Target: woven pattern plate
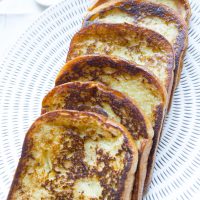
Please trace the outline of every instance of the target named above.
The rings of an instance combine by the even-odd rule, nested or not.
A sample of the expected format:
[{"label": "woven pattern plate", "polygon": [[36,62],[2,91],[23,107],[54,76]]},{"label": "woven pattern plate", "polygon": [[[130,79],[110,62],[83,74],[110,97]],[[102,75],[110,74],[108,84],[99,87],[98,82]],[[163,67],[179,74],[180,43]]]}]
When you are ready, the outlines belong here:
[{"label": "woven pattern plate", "polygon": [[[26,132],[34,120],[40,115],[41,101],[45,94],[53,87],[55,78],[59,70],[65,61],[70,41],[73,35],[81,26],[81,22],[85,12],[90,3],[90,0],[66,0],[55,6],[50,8],[39,17],[21,37],[13,47],[3,62],[0,66],[0,172],[0,199],[3,200],[6,198],[20,154],[23,141]],[[175,93],[171,111],[167,118],[165,123],[163,136],[158,150],[156,164],[154,172],[153,179],[150,189],[144,200],[200,200],[200,94],[200,0],[191,0],[192,11],[193,15],[191,19],[191,28],[189,32],[189,46],[185,60],[180,84]]]}]

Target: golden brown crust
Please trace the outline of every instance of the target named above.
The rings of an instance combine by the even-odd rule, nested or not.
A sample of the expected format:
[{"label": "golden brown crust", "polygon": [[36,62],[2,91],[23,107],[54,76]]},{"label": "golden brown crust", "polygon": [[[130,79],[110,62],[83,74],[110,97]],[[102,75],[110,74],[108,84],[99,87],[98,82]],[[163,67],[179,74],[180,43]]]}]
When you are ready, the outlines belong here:
[{"label": "golden brown crust", "polygon": [[[153,139],[153,133],[151,125],[149,121],[142,111],[138,107],[137,103],[132,99],[131,99],[119,92],[111,89],[102,84],[94,82],[70,82],[58,86],[52,89],[44,98],[42,104],[42,114],[55,110],[60,110],[64,109],[71,110],[77,110],[81,111],[94,112],[100,114],[118,121],[127,128],[127,129],[132,135],[134,139],[139,139],[139,137],[148,138]],[[110,116],[109,110],[112,115]],[[109,108],[105,107],[109,105]]]},{"label": "golden brown crust", "polygon": [[[117,70],[119,74],[124,72],[133,75],[133,76],[139,73],[140,73],[147,79],[149,83],[153,84],[160,92],[162,96],[163,105],[164,104],[166,104],[166,90],[165,90],[160,82],[148,69],[141,66],[137,65],[132,62],[125,61],[112,56],[94,55],[86,55],[84,56],[80,56],[73,59],[68,62],[62,67],[57,76],[55,82],[55,86],[61,85],[61,84],[74,81],[78,81],[81,76],[89,76],[88,72],[83,70],[83,67],[96,67],[100,69],[107,66],[112,68],[117,69]],[[97,81],[100,74],[91,74],[94,78],[94,80],[87,80],[90,81]]]},{"label": "golden brown crust", "polygon": [[[188,25],[189,23],[189,22],[191,15],[191,10],[190,5],[188,0],[175,0],[177,5],[178,5],[178,8],[184,7],[185,13],[186,13],[184,18],[181,12],[181,10],[176,10],[171,7],[169,8],[176,12],[181,16],[182,16],[187,23]],[[96,0],[96,1],[89,9],[89,11],[91,11],[99,9],[100,6],[100,8],[102,7],[106,7],[102,4],[106,4],[110,5],[117,2],[132,2],[134,1],[132,0]],[[135,0],[134,2],[148,2],[157,3],[159,5],[164,6],[162,5],[168,6],[165,2],[161,3],[150,0]]]},{"label": "golden brown crust", "polygon": [[[162,106],[165,107],[166,103],[166,97],[167,95],[165,90],[162,85],[156,77],[149,71],[141,66],[138,66],[134,64],[114,57],[107,56],[89,55],[81,56],[74,59],[66,63],[60,71],[57,76],[55,83],[56,86],[66,83],[70,82],[79,81],[93,81],[102,83],[112,88],[112,84],[107,81],[102,79],[102,76],[105,75],[114,79],[118,80],[119,76],[123,74],[128,75],[131,77],[136,77],[139,75],[146,79],[149,84],[155,87],[158,92],[160,93],[161,97]],[[112,69],[115,72],[111,72]]]},{"label": "golden brown crust", "polygon": [[[132,200],[141,200],[143,196],[143,194],[146,190],[147,183],[150,184],[148,183],[150,182],[146,182],[144,186],[145,179],[146,180],[151,181],[151,175],[150,177],[148,173],[147,175],[147,171],[149,170],[151,170],[146,168],[146,164],[148,167],[148,163],[149,155],[147,152],[150,152],[152,148],[152,141],[149,140],[143,141],[143,146],[140,152],[139,151],[138,169],[136,172],[135,177],[134,187],[133,189],[132,196]],[[148,176],[148,179],[145,178]],[[151,172],[153,169],[152,167]]]},{"label": "golden brown crust", "polygon": [[[75,34],[71,42],[67,58],[68,61],[76,57],[91,54],[100,54],[120,57],[124,59],[129,59],[129,61],[134,62],[137,58],[139,63],[143,63],[142,65],[155,73],[160,80],[165,86],[167,88],[168,94],[171,94],[171,89],[173,80],[174,60],[174,54],[173,49],[171,45],[164,37],[157,33],[151,30],[144,28],[135,26],[128,24],[106,24],[93,24],[89,26],[85,27]],[[133,43],[135,37],[138,44]],[[121,54],[120,50],[125,51]],[[100,42],[100,47],[98,46],[98,42]],[[149,55],[148,51],[152,51]],[[145,48],[148,48],[147,53]]]},{"label": "golden brown crust", "polygon": [[[148,172],[145,180],[144,191],[144,193],[147,192],[150,185],[153,173],[155,162],[156,156],[156,152],[152,151],[151,150],[149,157],[150,158],[152,159],[148,159],[148,167],[147,172]],[[158,119],[158,122],[154,130],[154,131],[156,130],[161,133],[162,131],[162,130],[164,119],[164,114],[163,117],[156,118]],[[161,135],[155,135],[154,133],[154,138],[152,146],[152,149],[156,149],[157,152],[158,145],[161,137]],[[163,113],[163,108],[160,106],[158,106],[157,109],[157,114],[156,112],[157,116],[158,116],[161,116],[161,113]],[[159,126],[157,125],[160,124]]]},{"label": "golden brown crust", "polygon": [[[144,27],[144,25],[138,22],[142,21],[141,22],[146,18],[152,19],[150,18],[155,17],[162,19],[165,23],[167,25],[173,24],[178,31],[177,35],[176,40],[171,43],[173,46],[175,53],[175,58],[174,83],[173,85],[177,86],[179,82],[182,69],[182,61],[184,57],[184,53],[187,47],[188,40],[187,25],[184,20],[177,15],[177,13],[168,7],[149,2],[140,2],[136,1],[134,2],[130,2],[118,1],[118,2],[99,10],[95,12],[89,13],[89,15],[85,18],[84,22],[84,26],[91,25],[89,24],[95,23],[99,23],[99,19],[103,20],[109,13],[110,12],[119,10],[121,12],[125,13],[130,16],[132,17],[132,24]],[[146,27],[153,30],[155,28],[154,27],[150,25]],[[158,33],[162,34],[162,30],[160,33],[158,29]]]},{"label": "golden brown crust", "polygon": [[[82,145],[80,150],[79,147],[79,138],[81,141],[81,137],[79,135],[75,136],[74,133],[68,132],[68,129],[72,130],[78,127],[80,123],[80,126],[88,127],[90,132],[86,133],[93,135],[96,133],[90,131],[90,126],[93,127],[94,125],[98,128],[99,127],[106,131],[110,134],[121,134],[123,137],[123,148],[125,153],[124,162],[124,168],[122,174],[117,178],[119,182],[117,187],[117,191],[110,190],[105,183],[105,185],[101,184],[101,187],[103,187],[102,195],[102,199],[105,194],[113,195],[109,197],[112,199],[121,199],[128,198],[130,195],[131,188],[126,186],[133,183],[133,178],[128,179],[133,176],[136,169],[138,157],[137,148],[130,134],[123,126],[105,118],[105,117],[92,113],[87,112],[67,111],[54,111],[46,114],[37,119],[31,127],[28,132],[25,138],[21,156],[11,188],[7,199],[16,199],[17,192],[23,191],[23,187],[27,187],[22,184],[22,178],[24,174],[28,176],[31,171],[27,172],[26,170],[31,168],[31,164],[36,159],[33,153],[36,144],[37,138],[41,136],[37,136],[38,133],[43,134],[53,134],[46,132],[41,132],[41,128],[43,130],[46,125],[51,125],[54,127],[62,127],[66,132],[62,133],[66,136],[60,139],[62,144],[66,147],[64,142],[67,137],[73,138],[76,143],[73,147],[79,155],[80,153],[81,155]],[[54,189],[54,188],[49,189],[46,185],[47,183],[37,182],[38,187],[44,187],[51,194],[50,197],[69,198],[66,196],[72,193],[64,188],[63,187],[63,191],[58,190],[50,191]],[[79,173],[79,175],[71,177],[66,176],[65,182],[68,178],[71,180],[78,180],[84,177],[88,176],[83,173]],[[38,144],[42,149],[45,143],[44,139]],[[29,198],[22,192],[19,198]],[[56,138],[62,132],[56,132]],[[107,137],[107,135],[102,132],[102,137]],[[55,179],[51,179],[51,185],[54,180]],[[85,170],[85,174],[87,170],[88,169],[84,168]],[[59,192],[59,196],[55,195]],[[77,167],[73,165],[74,169]],[[90,138],[90,135],[86,136]],[[37,177],[36,173],[34,177]],[[60,175],[58,173],[56,177]],[[102,178],[104,176],[99,176]],[[59,184],[63,185],[61,182]],[[72,152],[72,148],[70,151]],[[74,172],[75,174],[78,172]],[[48,193],[44,193],[45,195]]]},{"label": "golden brown crust", "polygon": [[[121,76],[127,77],[125,76],[129,75],[137,78],[137,74],[141,74],[146,79],[148,83],[154,85],[156,89],[155,90],[159,92],[162,97],[162,99],[157,105],[154,111],[154,118],[149,118],[154,126],[154,133],[153,146],[150,157],[149,156],[148,174],[146,182],[149,183],[151,178],[151,173],[153,169],[153,166],[156,153],[156,150],[160,137],[161,128],[165,111],[166,97],[165,99],[166,94],[165,90],[156,78],[155,76],[154,76],[144,68],[136,66],[132,63],[127,62],[123,60],[118,59],[105,56],[97,56],[92,55],[86,56],[78,57],[68,62],[61,70],[57,77],[56,81],[56,85],[60,85],[64,83],[76,81],[94,81],[102,83],[112,88],[112,83],[107,82],[106,80],[103,80],[100,78],[106,74],[108,79],[115,77],[119,78]],[[114,73],[109,73],[113,70],[110,69],[114,69]],[[129,94],[128,90],[127,92],[128,96]],[[145,187],[148,187],[146,183]],[[129,79],[126,80],[128,83]]]},{"label": "golden brown crust", "polygon": [[147,162],[151,148],[153,135],[153,130],[149,121],[140,110],[136,102],[130,99],[121,93],[117,91],[111,89],[99,83],[91,82],[71,82],[57,86],[53,89],[47,94],[43,100],[42,107],[42,113],[48,112],[50,111],[63,109],[85,111],[95,112],[106,116],[107,117],[119,122],[127,128],[139,145],[138,144],[139,157],[139,161],[136,173],[136,177],[134,183],[133,189],[134,199],[141,199],[146,175],[147,167]]},{"label": "golden brown crust", "polygon": [[186,15],[185,20],[188,26],[189,26],[191,15],[191,9],[190,4],[188,0],[182,0],[183,3],[185,7]]}]

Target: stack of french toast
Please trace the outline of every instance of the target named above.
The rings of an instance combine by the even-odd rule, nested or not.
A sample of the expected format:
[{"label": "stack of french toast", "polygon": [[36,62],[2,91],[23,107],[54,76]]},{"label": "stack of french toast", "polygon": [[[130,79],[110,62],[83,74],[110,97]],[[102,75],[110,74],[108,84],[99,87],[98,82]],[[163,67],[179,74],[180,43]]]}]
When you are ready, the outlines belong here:
[{"label": "stack of french toast", "polygon": [[139,200],[147,193],[151,181],[157,149],[160,139],[164,119],[169,110],[174,92],[179,83],[181,73],[183,66],[183,61],[188,42],[188,30],[190,14],[190,6],[188,0],[97,0],[90,9],[84,19],[82,29],[76,33],[72,39],[67,57],[66,63],[60,71],[55,81],[55,87],[43,98],[41,116],[33,124],[26,135],[21,156],[8,197],[9,200],[36,200],[51,199],[62,200],[66,199]]}]

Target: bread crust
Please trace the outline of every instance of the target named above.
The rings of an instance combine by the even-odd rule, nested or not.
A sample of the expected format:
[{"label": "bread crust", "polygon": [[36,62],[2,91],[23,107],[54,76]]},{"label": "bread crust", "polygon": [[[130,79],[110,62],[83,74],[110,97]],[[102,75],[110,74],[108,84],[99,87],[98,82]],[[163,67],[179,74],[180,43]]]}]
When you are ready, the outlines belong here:
[{"label": "bread crust", "polygon": [[[163,20],[167,25],[170,24],[176,25],[175,26],[178,31],[177,37],[176,37],[175,41],[169,41],[172,45],[174,49],[175,55],[175,59],[174,82],[174,88],[177,87],[180,80],[180,77],[183,66],[183,62],[185,52],[187,48],[188,42],[188,30],[186,22],[174,11],[167,6],[159,5],[155,3],[147,2],[140,2],[136,1],[132,2],[124,1],[123,0],[101,9],[97,9],[99,10],[88,14],[84,20],[83,26],[89,25],[93,23],[99,23],[103,22],[98,19],[104,20],[104,16],[110,15],[108,14],[114,10],[125,13],[133,18],[131,24],[143,27],[144,25],[139,22],[146,18],[152,19],[150,18],[155,17]],[[150,26],[146,28],[155,29],[149,25]],[[110,21],[104,21],[106,22],[113,23]],[[157,31],[162,35],[162,30],[161,32]],[[126,19],[123,20],[126,22]]]},{"label": "bread crust", "polygon": [[[188,0],[175,0],[177,5],[177,9],[170,7],[165,3],[164,2],[162,3],[156,2],[153,0],[121,0],[96,0],[96,1],[89,9],[89,11],[97,10],[105,7],[109,5],[111,5],[117,2],[122,2],[120,1],[129,2],[148,2],[157,3],[159,5],[163,6],[163,5],[167,6],[172,10],[174,11],[184,19],[189,26],[189,22],[191,15],[191,11],[190,4]],[[185,14],[182,14],[180,8],[183,7],[185,12]]]},{"label": "bread crust", "polygon": [[[173,81],[174,59],[174,54],[173,49],[171,45],[164,37],[157,33],[151,30],[144,28],[135,26],[128,24],[109,24],[104,23],[100,24],[93,24],[89,26],[85,27],[75,34],[71,42],[67,58],[67,62],[68,61],[76,57],[91,54],[115,56],[120,55],[119,57],[127,60],[133,62],[136,60],[131,56],[137,56],[134,52],[138,51],[139,53],[137,59],[142,59],[143,66],[149,69],[150,68],[157,76],[166,88],[169,95],[171,94],[171,92]],[[132,48],[132,42],[134,38],[151,49],[153,55],[149,56],[149,54],[143,56],[143,47],[133,46]],[[126,52],[121,56],[121,53],[116,53],[115,49],[118,49],[124,48]],[[99,40],[103,47],[103,44],[108,46],[100,50],[97,43]],[[89,44],[91,38],[94,38],[94,42],[88,46],[84,43],[86,43],[87,40]],[[154,52],[160,52],[159,56]],[[131,55],[127,57],[128,51]],[[117,48],[116,45],[120,45]],[[134,48],[135,50],[131,49]],[[163,73],[160,72],[163,71]]]},{"label": "bread crust", "polygon": [[[134,186],[132,194],[132,200],[141,200],[143,196],[146,192],[148,188],[147,188],[151,181],[151,177],[153,172],[153,168],[152,169],[149,174],[147,173],[148,169],[148,168],[144,167],[147,165],[148,167],[149,163],[148,159],[150,155],[146,153],[150,151],[152,155],[151,148],[152,150],[152,143],[150,140],[146,141],[148,140],[144,141],[145,145],[143,147],[142,152],[145,152],[141,154],[139,151],[139,163],[143,163],[142,164],[138,166],[139,170],[138,169],[135,175],[135,180],[140,180],[134,182]],[[138,188],[141,188],[142,186],[143,190],[138,190]],[[154,167],[154,162],[152,166],[153,167]],[[154,158],[153,163],[155,159],[156,158]],[[146,176],[143,175],[146,174]],[[146,181],[148,180],[149,182]],[[144,184],[145,181],[145,186]]]},{"label": "bread crust", "polygon": [[147,118],[140,110],[136,102],[117,91],[111,89],[99,83],[91,82],[71,82],[57,86],[53,89],[47,94],[43,100],[42,107],[42,113],[48,112],[50,111],[63,109],[84,111],[88,111],[98,113],[104,115],[112,120],[117,121],[124,125],[131,134],[133,138],[137,141],[138,145],[139,158],[135,181],[134,180],[133,193],[136,199],[141,199],[142,197],[147,168],[147,161],[151,150],[153,134],[153,130],[151,124]]},{"label": "bread crust", "polygon": [[[21,176],[25,167],[27,163],[28,157],[30,157],[29,153],[31,152],[33,146],[34,136],[42,125],[51,124],[54,126],[64,126],[65,128],[69,127],[71,128],[70,122],[75,126],[79,124],[79,123],[86,126],[90,126],[90,123],[94,123],[98,126],[102,127],[104,130],[111,131],[118,131],[124,136],[123,141],[127,148],[127,152],[129,152],[129,157],[124,157],[127,159],[123,174],[120,180],[121,183],[116,194],[114,199],[130,199],[130,191],[132,190],[133,178],[137,165],[138,157],[137,148],[135,142],[132,138],[130,134],[123,126],[112,121],[100,115],[93,113],[87,112],[69,111],[56,111],[47,113],[38,118],[33,124],[27,133],[23,145],[21,157],[15,174],[9,194],[7,200],[15,199],[16,192],[20,187]],[[87,121],[89,123],[84,123]],[[90,134],[95,134],[94,132]],[[40,142],[43,143],[43,141]],[[42,183],[37,183],[40,184]]]},{"label": "bread crust", "polygon": [[[162,97],[163,107],[166,107],[167,101],[167,95],[166,90],[162,85],[155,75],[152,74],[148,69],[130,62],[114,57],[108,56],[90,55],[86,55],[84,56],[80,56],[66,63],[61,69],[56,78],[55,82],[55,86],[57,86],[65,83],[77,81],[93,81],[102,83],[105,85],[110,86],[110,83],[106,82],[100,78],[103,74],[107,74],[108,76],[112,76],[114,79],[118,77],[118,75],[124,74],[128,74],[133,77],[137,75],[138,74],[142,74],[143,77],[148,80],[148,83],[154,85],[155,87]],[[117,72],[111,75],[108,70],[102,70],[108,68],[113,69],[117,71]],[[90,71],[87,70],[92,70]]]},{"label": "bread crust", "polygon": [[[152,123],[152,125],[155,121],[154,127],[153,125],[154,130],[153,147],[150,154],[148,161],[149,165],[148,166],[147,173],[148,175],[145,181],[145,188],[148,188],[148,184],[150,183],[153,169],[154,161],[158,144],[160,137],[161,129],[165,112],[166,98],[166,93],[165,88],[163,88],[161,84],[154,75],[146,70],[148,69],[137,66],[132,63],[126,61],[111,57],[105,56],[90,55],[78,57],[68,62],[60,71],[56,79],[55,85],[60,85],[69,82],[80,81],[93,81],[100,82],[112,88],[112,84],[110,84],[101,79],[102,75],[105,74],[112,77],[116,75],[118,77],[123,74],[128,74],[134,77],[141,73],[144,78],[148,80],[148,83],[154,85],[156,89],[155,90],[159,92],[162,97],[161,101],[156,107],[154,111],[155,119],[148,116]],[[116,70],[114,74],[109,74],[112,68]],[[93,70],[89,71],[87,70],[93,68]],[[107,69],[102,71],[101,68],[104,69]]]},{"label": "bread crust", "polygon": [[[146,139],[153,139],[153,132],[152,127],[150,122],[143,112],[139,108],[136,102],[123,94],[119,91],[113,90],[100,83],[90,81],[88,82],[76,82],[71,82],[60,85],[52,89],[44,98],[42,104],[42,109],[41,113],[43,114],[50,111],[63,109],[70,110],[77,110],[81,111],[94,112],[105,116],[111,118],[106,110],[103,105],[104,103],[110,106],[114,114],[120,119],[121,119],[120,123],[125,126],[130,133],[131,133],[133,138],[137,140],[140,136]],[[113,118],[114,122],[115,120],[114,116]]]}]

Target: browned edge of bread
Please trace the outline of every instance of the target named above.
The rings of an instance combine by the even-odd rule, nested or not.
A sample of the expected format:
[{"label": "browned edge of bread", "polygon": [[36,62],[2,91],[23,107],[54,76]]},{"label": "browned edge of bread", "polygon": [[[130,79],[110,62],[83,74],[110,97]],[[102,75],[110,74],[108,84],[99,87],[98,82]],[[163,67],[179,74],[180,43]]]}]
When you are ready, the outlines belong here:
[{"label": "browned edge of bread", "polygon": [[[160,93],[162,95],[163,107],[166,107],[167,101],[167,95],[166,90],[162,85],[156,76],[151,73],[148,69],[137,65],[132,62],[129,62],[125,60],[122,60],[116,57],[111,56],[99,55],[83,55],[85,56],[81,56],[74,58],[74,59],[67,62],[61,69],[56,78],[55,82],[55,86],[57,86],[65,83],[77,81],[81,81],[78,79],[81,77],[87,76],[88,73],[84,68],[92,67],[96,69],[91,69],[93,70],[103,68],[108,66],[108,67],[116,69],[118,71],[118,75],[120,72],[129,74],[133,76],[140,73],[149,81],[147,82],[154,84],[157,89]],[[90,74],[92,76],[92,80],[86,80],[89,81],[95,81],[100,82],[100,74],[97,74],[94,73]],[[102,83],[106,85],[106,83],[102,82],[100,83]]]},{"label": "browned edge of bread", "polygon": [[[148,160],[148,169],[147,171],[149,172],[145,181],[145,188],[148,188],[148,186],[151,181],[151,180],[156,152],[157,147],[160,139],[161,129],[165,112],[166,98],[166,94],[167,96],[165,89],[156,77],[149,72],[148,72],[146,68],[145,69],[139,66],[137,66],[132,63],[112,57],[106,56],[91,55],[88,55],[84,56],[78,57],[66,63],[65,65],[60,71],[56,79],[55,85],[60,85],[68,82],[77,81],[80,79],[78,78],[83,76],[84,77],[87,73],[87,69],[86,71],[84,66],[100,68],[98,67],[109,66],[118,69],[119,73],[125,71],[125,72],[133,75],[133,76],[138,73],[142,73],[144,77],[148,79],[149,82],[154,84],[157,88],[157,90],[161,93],[163,98],[163,102],[158,106],[156,111],[155,112],[155,122],[154,131],[153,146],[151,150],[151,153]],[[95,73],[91,73],[92,75],[94,74],[92,81],[98,81],[99,74],[95,76]],[[90,81],[92,80],[88,80],[86,81]]]},{"label": "browned edge of bread", "polygon": [[137,19],[141,20],[142,19],[148,17],[157,17],[164,20],[167,23],[173,22],[178,30],[178,36],[176,37],[176,41],[172,44],[175,52],[175,60],[174,79],[174,83],[173,85],[174,89],[177,87],[180,79],[181,73],[183,66],[183,61],[185,53],[188,43],[188,30],[186,22],[174,11],[167,6],[163,5],[159,5],[155,3],[149,2],[140,2],[136,1],[132,2],[126,1],[119,1],[109,6],[99,10],[98,11],[89,13],[84,20],[83,25],[83,26],[87,26],[93,23],[99,23],[98,18],[100,18],[106,14],[106,13],[115,9],[117,9],[128,14],[128,15],[132,16],[133,20],[133,24],[137,23]]},{"label": "browned edge of bread", "polygon": [[[91,11],[96,10],[100,8],[100,9],[106,6],[107,5],[102,5],[104,4],[111,5],[117,2],[123,2],[121,1],[126,2],[151,2],[151,0],[134,0],[136,1],[132,0],[96,0],[92,6],[87,10]],[[189,26],[189,22],[191,15],[191,9],[190,4],[188,0],[174,0],[180,5],[184,5],[185,9],[186,15],[185,19],[184,19]],[[163,6],[163,5],[167,6],[167,5],[163,3],[163,4],[158,2],[157,4]],[[171,8],[169,8],[173,10],[179,14],[180,16],[180,13]]]},{"label": "browned edge of bread", "polygon": [[67,58],[67,62],[68,61],[78,56],[79,56],[77,52],[79,47],[78,43],[92,36],[96,36],[104,39],[105,41],[110,39],[111,35],[112,36],[118,39],[119,38],[123,38],[125,34],[126,35],[130,35],[131,31],[132,32],[142,38],[146,38],[145,39],[150,47],[155,48],[159,47],[161,51],[163,51],[167,52],[168,56],[167,57],[167,79],[165,83],[165,86],[167,90],[168,94],[168,98],[170,98],[171,93],[172,89],[174,75],[173,73],[175,65],[174,64],[174,52],[172,47],[170,43],[161,35],[151,30],[145,28],[139,27],[129,24],[109,24],[103,23],[101,24],[93,24],[83,28],[78,32],[75,34],[71,41]]},{"label": "browned edge of bread", "polygon": [[[56,97],[62,96],[65,100],[63,107],[58,109],[77,110],[81,111],[94,112],[103,115],[108,118],[108,115],[105,111],[95,107],[93,109],[92,104],[84,107],[83,106],[77,107],[78,104],[83,105],[89,102],[93,102],[92,99],[96,99],[100,106],[104,102],[110,105],[117,116],[123,118],[123,114],[128,118],[129,122],[124,120],[120,122],[132,135],[133,139],[139,139],[140,136],[147,139],[153,139],[153,132],[152,127],[150,122],[134,100],[126,96],[120,92],[112,89],[100,83],[91,81],[85,82],[81,82],[77,81],[75,82],[69,82],[55,87],[43,98],[42,105],[42,109],[41,113],[43,114],[52,110],[47,109],[53,104],[53,100],[56,102]],[[134,127],[130,126],[134,124]],[[68,98],[65,97],[68,96]]]},{"label": "browned edge of bread", "polygon": [[[133,198],[138,200],[142,199],[143,191],[147,168],[147,163],[150,151],[152,146],[153,130],[150,122],[146,116],[142,112],[138,107],[137,103],[133,100],[124,95],[120,92],[111,89],[100,83],[92,82],[71,82],[67,83],[57,86],[50,91],[44,98],[42,104],[42,113],[52,111],[58,109],[77,110],[82,111],[93,112],[104,115],[109,118],[116,120],[105,111],[108,111],[100,108],[105,108],[100,106],[104,103],[110,105],[112,110],[120,119],[120,123],[126,127],[136,141],[140,142],[141,147],[138,147],[139,158],[137,170],[135,175],[135,179],[133,189]],[[58,103],[58,107],[54,105]],[[61,101],[57,100],[61,98]],[[93,105],[98,105],[94,107]],[[88,104],[86,103],[91,102]]]},{"label": "browned edge of bread", "polygon": [[84,120],[84,121],[88,120],[88,123],[91,119],[96,121],[99,125],[104,127],[109,130],[110,129],[118,129],[124,135],[124,139],[127,145],[128,145],[129,151],[132,151],[132,156],[125,169],[125,172],[122,178],[122,182],[124,183],[119,190],[119,195],[122,199],[127,198],[128,194],[125,193],[126,187],[130,187],[127,185],[132,182],[133,176],[136,170],[138,159],[138,151],[135,142],[130,134],[125,127],[104,117],[104,116],[89,112],[70,111],[66,110],[64,111],[59,111],[49,112],[39,117],[32,125],[28,131],[25,137],[22,150],[21,157],[18,164],[10,190],[7,199],[10,200],[14,200],[13,196],[17,189],[19,180],[20,179],[20,175],[22,172],[25,165],[26,159],[28,152],[31,148],[31,142],[32,134],[34,134],[34,130],[38,130],[37,129],[38,126],[44,123],[52,123],[55,125],[64,125],[66,120]]}]

